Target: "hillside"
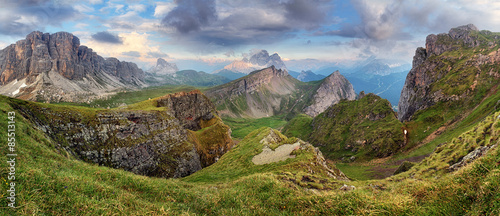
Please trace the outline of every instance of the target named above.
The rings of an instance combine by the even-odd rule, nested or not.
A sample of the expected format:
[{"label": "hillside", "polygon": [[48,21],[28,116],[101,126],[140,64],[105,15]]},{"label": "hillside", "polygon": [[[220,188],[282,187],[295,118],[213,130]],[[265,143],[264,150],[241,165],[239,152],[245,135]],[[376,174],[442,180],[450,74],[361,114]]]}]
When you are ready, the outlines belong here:
[{"label": "hillside", "polygon": [[458,108],[451,111],[459,115],[479,104],[491,91],[496,89],[500,76],[498,72],[498,64],[500,60],[499,45],[499,34],[486,31],[480,31],[472,24],[451,29],[448,34],[429,35],[426,40],[426,48],[418,48],[413,59],[413,67],[407,77],[400,99],[398,116],[401,121],[408,121],[418,118],[418,111],[431,108],[439,109],[443,115],[447,115],[446,107]]},{"label": "hillside", "polygon": [[[422,176],[419,180],[412,178],[401,178],[396,181],[384,180],[348,182],[327,178],[323,173],[311,174],[308,170],[308,166],[315,170],[322,167],[311,167],[309,160],[315,156],[307,151],[298,151],[296,158],[265,165],[253,165],[251,159],[262,151],[263,146],[260,142],[271,130],[264,128],[253,132],[246,141],[242,142],[218,161],[222,163],[184,179],[175,179],[149,178],[121,170],[85,163],[55,148],[56,144],[20,115],[16,114],[16,135],[21,138],[17,141],[16,150],[22,160],[16,163],[16,202],[19,207],[15,209],[7,208],[2,210],[4,214],[16,215],[53,214],[76,215],[82,213],[96,215],[124,214],[133,215],[209,214],[222,215],[268,214],[337,215],[391,214],[398,215],[437,215],[441,214],[472,215],[499,214],[500,204],[498,197],[500,185],[498,174],[498,161],[500,153],[497,147],[489,151],[487,155],[477,160],[453,174],[444,174],[439,179]],[[0,118],[7,119],[7,113],[15,109],[9,105],[18,101],[0,97]],[[286,141],[276,142],[282,144],[298,142],[296,140],[288,139],[275,132],[273,133]],[[0,160],[7,161],[6,148],[1,148]],[[0,205],[7,206],[8,199],[1,199]],[[8,121],[0,121],[0,126],[6,128]],[[7,134],[4,130],[0,135],[2,139],[7,139]],[[340,190],[344,184],[348,185],[349,190]],[[8,189],[5,184],[1,184],[2,192]],[[471,134],[473,140],[477,134]],[[220,173],[217,168],[223,168]],[[353,191],[351,185],[356,185]]]},{"label": "hillside", "polygon": [[96,109],[68,106],[42,104],[11,99],[6,100],[18,113],[26,118],[38,129],[44,132],[47,137],[57,143],[56,147],[71,156],[87,162],[124,170],[143,175],[161,177],[180,177],[189,175],[213,163],[233,146],[230,129],[220,120],[212,103],[200,91],[193,91],[188,93],[182,92],[165,96],[116,109]]},{"label": "hillside", "polygon": [[346,100],[342,100],[338,103],[329,107],[325,111],[313,118],[309,118],[306,116],[298,116],[290,121],[283,129],[285,135],[297,136],[319,147],[328,158],[334,160],[341,160],[345,162],[351,162],[358,159],[367,160],[377,157],[386,157],[395,153],[405,145],[405,140],[401,123],[397,119],[388,101],[370,93],[366,95],[362,92],[359,99],[351,101]]},{"label": "hillside", "polygon": [[500,98],[498,91],[499,75],[498,62],[500,58],[498,50],[500,46],[499,39],[500,34],[487,31],[480,31],[472,24],[451,29],[448,33],[427,36],[426,48],[417,48],[413,61],[413,67],[406,79],[399,104],[398,119],[403,121],[410,135],[406,149],[411,150],[417,149],[412,155],[424,155],[429,153],[441,143],[458,136],[489,115],[499,110],[497,105]]},{"label": "hillside", "polygon": [[268,68],[253,72],[246,76],[223,85],[209,89],[204,93],[213,100],[222,116],[235,117],[258,118],[284,114],[292,117],[297,114],[302,113],[306,113],[313,116],[327,108],[328,106],[337,102],[344,98],[355,99],[355,94],[351,84],[338,72],[333,73],[325,79],[318,81],[306,83],[301,82],[293,78],[285,71],[277,69],[273,66]]},{"label": "hillside", "polygon": [[0,94],[8,96],[20,98],[25,100],[55,102],[65,101],[72,102],[89,102],[95,99],[112,94],[118,91],[130,89],[135,90],[144,86],[144,72],[133,63],[120,61],[115,58],[103,58],[89,48],[80,44],[79,38],[67,32],[60,32],[51,34],[35,31],[26,36],[26,39],[17,42],[0,51]]},{"label": "hillside", "polygon": [[264,117],[274,115],[275,111],[279,111],[282,99],[288,97],[295,91],[298,81],[291,77],[286,71],[277,69],[273,66],[265,69],[253,72],[249,75],[220,86],[215,87],[206,91],[205,94],[214,101],[215,105],[222,115],[248,117]]}]

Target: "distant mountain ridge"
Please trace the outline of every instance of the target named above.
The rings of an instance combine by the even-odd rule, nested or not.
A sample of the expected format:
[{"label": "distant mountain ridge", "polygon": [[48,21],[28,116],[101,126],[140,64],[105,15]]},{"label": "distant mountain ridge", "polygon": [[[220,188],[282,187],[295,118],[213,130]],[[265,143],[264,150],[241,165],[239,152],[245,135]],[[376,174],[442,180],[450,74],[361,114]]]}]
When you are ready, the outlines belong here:
[{"label": "distant mountain ridge", "polygon": [[[222,69],[214,72],[213,74],[218,74],[222,72],[226,72],[229,71],[235,73],[248,74],[253,71],[258,70],[272,66],[278,69],[287,70],[286,66],[279,55],[275,53],[271,55],[265,50],[260,50],[249,57],[251,58],[246,58],[246,57],[241,60],[237,60],[226,66]],[[224,73],[220,74],[224,76]]]},{"label": "distant mountain ridge", "polygon": [[321,75],[313,73],[311,70],[307,70],[309,71],[301,71],[301,72],[296,78],[301,81],[304,82],[314,81],[324,79],[326,76]]},{"label": "distant mountain ridge", "polygon": [[175,63],[169,63],[165,60],[162,58],[158,58],[157,61],[156,65],[150,68],[147,72],[148,73],[159,75],[172,74],[178,71],[180,71]]},{"label": "distant mountain ridge", "polygon": [[124,89],[134,89],[145,86],[144,82],[144,72],[133,63],[120,61],[115,58],[103,58],[89,48],[80,44],[79,38],[67,32],[60,32],[53,34],[36,31],[27,35],[26,39],[17,42],[0,51],[0,93],[7,96],[16,97],[28,100],[39,101],[57,101],[84,102]]},{"label": "distant mountain ridge", "polygon": [[159,58],[154,66],[149,69],[146,73],[145,81],[150,85],[156,86],[163,85],[179,85],[202,86],[214,86],[223,84],[232,80],[222,76],[207,73],[200,71],[199,72],[192,70],[182,70],[180,71],[175,63],[168,63],[165,59]]},{"label": "distant mountain ridge", "polygon": [[253,72],[246,76],[223,85],[212,88],[206,91],[205,94],[214,101],[222,116],[259,118],[281,114],[293,115],[299,113],[306,113],[309,115],[314,116],[325,110],[329,106],[345,98],[351,100],[355,98],[355,93],[350,82],[337,72],[333,73],[328,77],[320,81],[308,83],[301,82],[289,75],[288,71],[271,67]]}]

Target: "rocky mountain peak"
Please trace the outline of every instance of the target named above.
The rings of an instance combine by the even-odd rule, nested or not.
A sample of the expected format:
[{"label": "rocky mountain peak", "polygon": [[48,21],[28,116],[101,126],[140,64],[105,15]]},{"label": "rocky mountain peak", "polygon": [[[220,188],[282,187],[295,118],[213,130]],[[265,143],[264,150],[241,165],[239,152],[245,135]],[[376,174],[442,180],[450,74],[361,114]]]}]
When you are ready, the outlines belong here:
[{"label": "rocky mountain peak", "polygon": [[158,58],[156,65],[149,69],[147,72],[153,74],[161,75],[172,74],[178,71],[180,71],[175,63],[168,63],[165,59],[161,58]]},{"label": "rocky mountain peak", "polygon": [[[288,74],[286,70],[279,69],[274,66],[270,66],[270,67],[255,71],[246,76],[223,85],[215,87],[206,91],[206,95],[214,101],[217,107],[220,107],[219,111],[224,114],[239,115],[250,117],[264,117],[274,115],[275,110],[280,110],[281,96],[286,95],[290,95],[295,89],[296,80]],[[238,110],[228,110],[224,104],[223,108],[220,106],[229,101],[239,100],[240,98],[245,105],[246,108],[250,107],[250,109]]]},{"label": "rocky mountain peak", "polygon": [[[476,54],[467,50],[476,49],[482,44],[488,44],[489,48],[494,48],[497,41],[497,37],[489,37],[491,33],[480,31],[472,24],[451,28],[451,30],[447,33],[427,35],[425,48],[417,48],[413,61],[413,66],[408,74],[402,90],[400,100],[398,106],[398,117],[400,121],[409,121],[415,112],[429,107],[441,101],[455,101],[467,97],[467,94],[471,95],[475,85],[473,82],[479,82],[473,78],[479,76],[480,70],[481,65],[494,63],[500,61],[495,49],[488,57],[484,57],[483,54]],[[468,58],[467,65],[455,68],[456,57],[444,53],[457,50],[464,50],[461,54],[460,60]],[[457,71],[461,78],[457,80],[452,78],[446,83],[453,83],[453,86],[445,86],[441,84],[434,84],[445,77],[451,71]],[[471,87],[458,90],[457,86],[461,86],[459,85]],[[474,77],[471,79],[465,79],[462,77]],[[479,71],[472,73],[477,67]]]},{"label": "rocky mountain peak", "polygon": [[[115,58],[104,59],[86,46],[81,46],[79,38],[70,33],[60,32],[52,34],[36,31],[27,35],[25,39],[17,42],[0,51],[0,93],[9,96],[19,97],[30,100],[48,100],[81,101],[74,96],[81,95],[83,100],[88,100],[91,95],[96,96],[116,89],[129,87],[134,88],[143,85],[144,72],[138,68],[136,64],[127,62],[122,62]],[[41,92],[47,94],[42,97]]]},{"label": "rocky mountain peak", "polygon": [[457,47],[452,45],[456,44],[461,42],[462,40],[464,44],[471,48],[479,46],[480,42],[477,37],[470,33],[479,31],[477,27],[472,24],[461,26],[454,28],[450,29],[448,34],[444,33],[438,35],[432,34],[426,37],[426,49],[428,56],[435,55],[439,55],[447,51],[455,50]]},{"label": "rocky mountain peak", "polygon": [[168,62],[162,58],[158,58],[157,63],[156,65],[161,66],[167,66],[168,64]]},{"label": "rocky mountain peak", "polygon": [[256,53],[257,54],[252,55],[249,61],[250,63],[258,65],[266,65],[269,60],[269,52],[268,54],[267,50],[262,50]]},{"label": "rocky mountain peak", "polygon": [[329,107],[337,103],[343,99],[353,100],[356,98],[356,94],[351,83],[337,70],[327,77],[323,81],[316,92],[314,96],[314,101],[312,105],[305,108],[304,111],[308,116],[314,117],[326,110]]}]

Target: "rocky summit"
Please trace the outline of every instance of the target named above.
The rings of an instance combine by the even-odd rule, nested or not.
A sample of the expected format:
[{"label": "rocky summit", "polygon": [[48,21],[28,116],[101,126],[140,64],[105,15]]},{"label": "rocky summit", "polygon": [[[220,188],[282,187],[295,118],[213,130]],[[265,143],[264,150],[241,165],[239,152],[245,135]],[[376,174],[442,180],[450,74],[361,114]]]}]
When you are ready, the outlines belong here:
[{"label": "rocky summit", "polygon": [[17,42],[0,51],[0,94],[35,101],[58,101],[87,102],[92,99],[123,89],[135,88],[144,86],[144,72],[133,63],[120,61],[115,58],[103,58],[89,48],[80,44],[79,38],[67,32],[60,32],[52,34],[35,31],[27,35],[26,39]]},{"label": "rocky summit", "polygon": [[413,66],[411,70],[408,74],[400,98],[399,105],[398,117],[400,121],[410,121],[416,112],[442,103],[447,103],[449,107],[453,104],[460,105],[464,110],[475,106],[480,103],[493,86],[497,84],[500,76],[498,72],[498,62],[500,62],[500,53],[497,47],[500,41],[498,34],[487,31],[479,31],[474,25],[470,24],[451,29],[447,34],[444,33],[436,35],[432,34],[426,37],[426,48],[417,48],[413,61]]},{"label": "rocky summit", "polygon": [[157,61],[156,65],[150,68],[147,72],[155,75],[159,75],[172,74],[178,71],[180,71],[175,63],[169,63],[165,60],[162,58],[158,58]]},{"label": "rocky summit", "polygon": [[230,129],[220,119],[211,101],[198,90],[187,93],[182,92],[146,101],[123,108],[107,110],[90,109],[74,107],[46,105],[26,101],[10,100],[11,106],[58,144],[58,147],[63,149],[75,157],[85,161],[109,167],[123,169],[140,175],[173,178],[186,176],[214,163],[233,146]]},{"label": "rocky summit", "polygon": [[324,111],[330,106],[337,103],[342,99],[354,100],[356,98],[356,94],[351,84],[345,77],[341,75],[339,71],[336,71],[326,78],[324,80],[316,91],[313,98],[313,103],[309,106],[304,109],[304,111],[308,116],[314,117],[320,113]]},{"label": "rocky summit", "polygon": [[305,113],[311,116],[315,116],[323,111],[329,106],[336,103],[342,99],[354,100],[356,96],[352,86],[346,78],[337,71],[321,81],[308,83],[303,83],[289,75],[287,71],[271,66],[271,67],[253,72],[246,76],[223,85],[212,88],[206,91],[207,96],[213,100],[223,116],[259,118],[282,114],[292,115],[300,113]]}]

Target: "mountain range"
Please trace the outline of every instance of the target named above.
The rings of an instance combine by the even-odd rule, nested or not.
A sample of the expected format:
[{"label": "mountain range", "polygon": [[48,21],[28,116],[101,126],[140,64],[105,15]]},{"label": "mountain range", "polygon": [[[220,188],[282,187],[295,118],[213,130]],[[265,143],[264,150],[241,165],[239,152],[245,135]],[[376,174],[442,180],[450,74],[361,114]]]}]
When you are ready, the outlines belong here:
[{"label": "mountain range", "polygon": [[103,58],[89,48],[80,44],[79,38],[69,33],[63,32],[52,34],[44,33],[36,31],[29,34],[26,38],[11,45],[0,51],[0,94],[27,100],[54,102],[64,101],[77,102],[88,102],[93,99],[105,96],[121,90],[138,89],[145,86],[144,79],[144,72],[133,63],[120,61],[115,58]]},{"label": "mountain range", "polygon": [[253,72],[246,76],[223,85],[214,87],[206,91],[205,94],[212,99],[215,103],[222,116],[245,117],[257,118],[285,114],[291,115],[304,112],[309,115],[314,116],[322,112],[329,106],[336,103],[342,99],[348,99],[352,100],[356,97],[352,85],[337,71],[320,81],[309,83],[300,82],[289,75],[287,71],[271,66],[271,67]]},{"label": "mountain range", "polygon": [[213,74],[224,76],[230,79],[236,79],[248,74],[251,72],[272,66],[278,69],[287,70],[285,65],[280,56],[276,53],[271,55],[265,50],[260,50],[251,55],[249,59],[245,57],[241,60],[237,60],[226,66],[222,69],[213,72]]},{"label": "mountain range", "polygon": [[152,86],[171,85],[185,85],[201,87],[208,86],[215,86],[223,84],[228,82],[232,80],[225,77],[213,74],[206,73],[201,71],[187,70],[179,70],[175,63],[168,63],[165,59],[159,58],[156,64],[148,70],[145,74],[145,81],[148,85]]},{"label": "mountain range", "polygon": [[[449,32],[427,36],[425,46],[416,49],[411,70],[407,74],[401,93],[398,113],[394,112],[389,101],[371,93],[360,92],[357,96],[352,84],[337,70],[321,80],[302,82],[294,78],[284,69],[271,65],[224,84],[190,92],[179,92],[107,109],[61,104],[40,103],[0,95],[0,125],[9,129],[15,124],[15,152],[20,155],[13,158],[11,148],[1,148],[0,160],[16,160],[15,177],[15,191],[18,208],[3,208],[7,215],[27,214],[72,215],[85,214],[168,215],[175,214],[252,215],[354,215],[383,214],[406,215],[499,215],[500,123],[500,33],[481,30],[471,24],[452,28]],[[77,40],[68,33],[35,34],[1,52],[2,87],[15,85],[22,80],[33,83],[49,69],[70,82],[98,77],[103,73],[125,85],[139,86],[144,78],[133,72],[129,63],[85,55]],[[264,126],[237,138],[231,136],[234,126],[248,122]],[[0,137],[12,139],[11,131],[2,130]],[[14,186],[2,183],[0,187],[9,193]],[[266,58],[264,54],[252,61],[264,63]],[[110,65],[125,69],[112,72]],[[370,78],[391,76],[386,74],[375,74]],[[8,198],[0,200],[1,204],[7,206]],[[178,72],[163,75],[175,77]],[[146,89],[137,94],[149,94]]]}]

